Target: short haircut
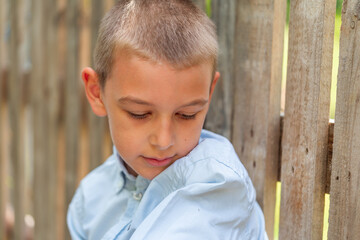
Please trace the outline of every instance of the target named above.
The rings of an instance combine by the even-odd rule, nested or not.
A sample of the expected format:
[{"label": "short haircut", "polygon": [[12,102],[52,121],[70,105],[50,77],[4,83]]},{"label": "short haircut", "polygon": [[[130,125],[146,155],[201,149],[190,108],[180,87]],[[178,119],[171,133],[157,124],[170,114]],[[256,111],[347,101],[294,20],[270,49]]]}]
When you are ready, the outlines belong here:
[{"label": "short haircut", "polygon": [[124,51],[154,62],[166,62],[176,69],[182,69],[202,63],[208,62],[213,64],[213,73],[215,70],[218,51],[218,46],[215,26],[205,13],[193,4],[191,0],[119,0],[117,4],[106,14],[101,23],[94,55],[94,68],[97,73],[102,87],[105,87],[105,82],[111,71],[117,53]]}]

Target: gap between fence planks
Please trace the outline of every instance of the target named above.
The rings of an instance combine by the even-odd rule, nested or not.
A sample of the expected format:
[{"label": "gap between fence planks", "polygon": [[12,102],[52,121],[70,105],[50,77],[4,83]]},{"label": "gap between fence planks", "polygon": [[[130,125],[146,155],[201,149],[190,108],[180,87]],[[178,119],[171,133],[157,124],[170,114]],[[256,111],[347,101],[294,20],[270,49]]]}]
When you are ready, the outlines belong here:
[{"label": "gap between fence planks", "polygon": [[336,6],[336,1],[330,0],[318,0],[314,1],[301,0],[290,2],[289,45],[287,77],[284,128],[282,142],[282,157],[281,178],[282,182],[281,197],[280,226],[279,239],[321,239],[323,232],[323,219],[326,170],[326,163],[328,140],[328,130],[332,60],[334,33],[334,25]]},{"label": "gap between fence planks", "polygon": [[360,83],[360,24],[360,0],[345,0],[343,4],[341,33],[340,44],[340,55],[336,109],[336,123],[334,131],[334,152],[332,164],[332,170],[330,200],[329,227],[329,240],[348,239],[360,239],[360,190],[359,186],[360,178]]}]

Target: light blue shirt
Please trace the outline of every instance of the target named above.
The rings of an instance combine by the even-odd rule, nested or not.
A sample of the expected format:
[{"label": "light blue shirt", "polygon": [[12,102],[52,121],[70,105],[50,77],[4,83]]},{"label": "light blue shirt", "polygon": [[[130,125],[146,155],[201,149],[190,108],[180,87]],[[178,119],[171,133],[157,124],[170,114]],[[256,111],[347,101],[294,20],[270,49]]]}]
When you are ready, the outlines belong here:
[{"label": "light blue shirt", "polygon": [[81,182],[69,207],[67,218],[68,226],[73,239],[105,240],[109,239],[124,240],[228,240],[251,239],[268,239],[265,230],[263,214],[255,199],[255,191],[247,172],[237,156],[230,142],[225,138],[203,129],[198,145],[186,156],[178,160],[151,181],[145,179],[140,176],[136,178],[128,173],[115,149],[113,155],[108,158],[106,162],[86,176]]}]

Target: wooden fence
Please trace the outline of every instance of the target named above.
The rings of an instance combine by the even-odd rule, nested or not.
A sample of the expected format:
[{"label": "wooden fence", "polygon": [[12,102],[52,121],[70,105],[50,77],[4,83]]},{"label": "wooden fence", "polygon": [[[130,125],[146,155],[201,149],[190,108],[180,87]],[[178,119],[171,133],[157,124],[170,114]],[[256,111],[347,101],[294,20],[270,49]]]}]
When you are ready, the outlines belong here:
[{"label": "wooden fence", "polygon": [[[336,0],[290,0],[289,43],[284,119],[280,115],[286,0],[211,0],[211,15],[218,28],[220,51],[218,67],[222,77],[214,94],[205,127],[228,137],[232,141],[256,188],[258,201],[264,211],[267,233],[271,239],[274,234],[274,223],[277,180],[282,180],[279,239],[321,239],[323,232],[324,200],[325,192],[330,192],[329,239],[360,239],[360,174],[360,43],[360,0],[344,0],[343,4],[335,124],[329,126],[329,110],[335,11]],[[104,13],[116,1],[84,0],[0,0],[0,210],[0,239],[5,239],[5,212],[14,208],[15,227],[9,239],[25,239],[25,235],[31,235],[31,228],[34,224],[34,239],[69,239],[65,223],[66,210],[79,181],[85,174],[98,165],[111,153],[111,142],[105,120],[94,116],[86,103],[80,80],[80,69],[92,63],[91,58],[99,22]],[[205,1],[198,0],[199,7],[205,8]]]}]

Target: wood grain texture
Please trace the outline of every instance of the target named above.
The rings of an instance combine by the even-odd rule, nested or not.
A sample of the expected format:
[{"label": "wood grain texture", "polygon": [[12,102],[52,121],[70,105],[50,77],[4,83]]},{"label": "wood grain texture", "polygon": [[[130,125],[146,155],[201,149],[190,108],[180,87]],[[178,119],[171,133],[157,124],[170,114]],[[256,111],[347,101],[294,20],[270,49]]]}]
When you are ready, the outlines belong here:
[{"label": "wood grain texture", "polygon": [[33,182],[34,186],[34,217],[36,222],[35,229],[35,239],[44,239],[48,237],[49,223],[47,216],[50,212],[48,199],[49,181],[48,162],[52,160],[48,160],[49,140],[48,136],[49,130],[48,119],[46,109],[48,102],[44,93],[48,91],[47,86],[48,82],[47,79],[46,70],[48,67],[48,62],[46,58],[47,45],[46,36],[46,24],[48,20],[46,17],[47,11],[47,1],[42,0],[40,1],[35,1],[32,5],[32,41],[31,51],[32,59],[31,86],[33,118],[34,160],[34,178]]},{"label": "wood grain texture", "polygon": [[212,0],[212,19],[216,25],[218,38],[219,48],[218,66],[217,71],[219,71],[221,75],[220,79],[217,84],[213,94],[210,107],[207,116],[205,124],[205,128],[222,135],[230,139],[231,138],[232,122],[231,123],[232,118],[234,81],[234,67],[233,63],[234,59],[234,39],[235,33],[236,11],[236,0],[223,1],[217,0]]},{"label": "wood grain texture", "polygon": [[[65,159],[66,157],[66,175],[65,180],[66,184],[65,197],[65,207],[69,205],[77,187],[77,178],[79,155],[79,135],[80,113],[80,100],[79,96],[80,88],[79,89],[80,81],[79,56],[79,8],[80,4],[79,0],[68,1],[66,8],[67,45],[66,54],[67,52],[66,60],[67,58],[66,70],[65,113],[66,142],[65,146],[66,152]],[[69,233],[67,234],[66,239],[70,239]],[[68,232],[66,227],[66,232]]]},{"label": "wood grain texture", "polygon": [[[100,165],[103,161],[103,141],[105,129],[105,124],[106,118],[101,118],[95,115],[89,107],[88,113],[89,125],[89,139],[90,145],[89,149],[90,151],[89,155],[90,159],[90,163],[89,165],[91,170],[95,168]],[[98,34],[99,26],[100,26],[100,22],[104,14],[104,6],[102,1],[92,0],[92,4],[91,6],[92,10],[91,15],[91,50],[92,64],[93,66],[93,61],[94,51]]]},{"label": "wood grain texture", "polygon": [[5,239],[5,217],[6,195],[6,166],[5,157],[3,153],[4,138],[3,133],[3,107],[5,99],[3,95],[3,86],[4,76],[3,72],[5,67],[4,64],[5,59],[4,57],[5,45],[3,36],[4,36],[5,21],[5,16],[6,0],[0,0],[0,239]]},{"label": "wood grain texture", "polygon": [[360,190],[359,186],[360,176],[360,82],[360,0],[348,0],[343,2],[342,21],[340,43],[340,55],[339,70],[337,88],[337,95],[334,136],[334,145],[332,165],[332,173],[330,191],[330,203],[329,226],[328,235],[329,239],[360,239]]},{"label": "wood grain texture", "polygon": [[[334,127],[334,122],[335,121],[331,120],[328,125],[328,138],[327,151],[326,170],[326,184],[325,193],[330,194],[330,190],[331,172],[332,167],[333,147]],[[281,137],[280,140],[280,150],[278,166],[278,176],[277,180],[281,182]],[[280,134],[282,137],[283,133],[283,124],[284,120],[282,115],[281,119],[280,130],[281,128]]]},{"label": "wood grain texture", "polygon": [[326,167],[330,94],[331,77],[334,30],[334,24],[336,1],[332,0],[299,0],[290,2],[289,45],[284,127],[282,142],[282,162],[281,177],[282,183],[280,217],[280,239],[322,239],[324,200],[326,176]]},{"label": "wood grain texture", "polygon": [[66,191],[66,155],[65,118],[65,106],[66,102],[65,99],[66,81],[67,71],[63,71],[66,67],[67,62],[66,55],[66,50],[67,46],[66,41],[67,34],[66,27],[67,24],[66,19],[66,8],[67,0],[57,0],[57,6],[58,12],[57,16],[58,26],[58,40],[59,44],[57,45],[58,53],[57,59],[58,63],[59,90],[60,98],[59,102],[60,104],[59,114],[58,143],[57,153],[58,151],[57,160],[58,158],[57,167],[57,199],[57,208],[56,212],[57,220],[57,227],[56,234],[57,238],[62,240],[66,238],[67,230],[66,220],[67,208],[65,197]]},{"label": "wood grain texture", "polygon": [[284,1],[259,0],[255,1],[243,0],[238,1],[235,43],[235,56],[234,61],[235,75],[233,113],[233,127],[232,140],[241,160],[247,169],[256,189],[257,199],[264,212],[267,232],[271,239],[273,235],[273,224],[274,218],[276,185],[278,170],[278,160],[280,129],[280,107],[281,73],[283,50],[283,42],[286,7]]},{"label": "wood grain texture", "polygon": [[4,37],[6,32],[5,32],[7,20],[6,16],[8,5],[7,7],[8,3],[6,0],[0,0],[0,37],[1,35],[0,42],[0,72],[1,84],[3,80],[3,71],[6,69],[4,69],[6,66],[6,62],[5,55],[6,57],[5,39]]},{"label": "wood grain texture", "polygon": [[25,227],[24,223],[25,201],[25,178],[23,150],[23,131],[21,101],[22,87],[20,69],[21,71],[21,62],[19,58],[20,40],[20,26],[19,19],[20,1],[15,0],[10,2],[10,25],[11,29],[10,40],[9,57],[10,75],[8,87],[9,97],[9,118],[11,135],[10,146],[10,155],[13,172],[12,173],[14,184],[14,197],[13,195],[14,202],[15,220],[14,235],[14,239],[17,240],[23,239]]},{"label": "wood grain texture", "polygon": [[46,24],[45,28],[46,32],[45,36],[47,43],[46,55],[45,56],[47,63],[47,68],[45,69],[47,78],[46,81],[47,94],[44,96],[47,103],[45,106],[46,108],[46,117],[48,121],[48,133],[45,137],[48,142],[48,149],[46,159],[46,163],[48,175],[48,188],[47,192],[48,204],[48,212],[46,215],[46,220],[48,223],[48,229],[44,231],[43,239],[57,239],[53,237],[56,236],[58,240],[62,239],[56,234],[57,227],[60,221],[57,212],[57,198],[58,200],[57,189],[58,173],[57,164],[59,159],[58,154],[60,119],[60,94],[61,84],[59,76],[58,62],[58,33],[59,25],[57,7],[57,0],[46,0]]}]

